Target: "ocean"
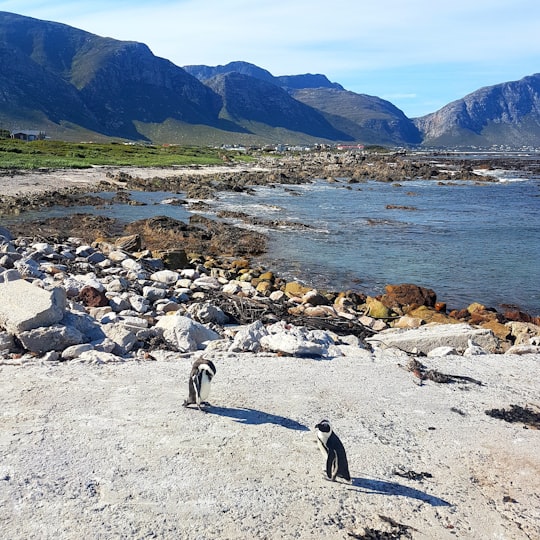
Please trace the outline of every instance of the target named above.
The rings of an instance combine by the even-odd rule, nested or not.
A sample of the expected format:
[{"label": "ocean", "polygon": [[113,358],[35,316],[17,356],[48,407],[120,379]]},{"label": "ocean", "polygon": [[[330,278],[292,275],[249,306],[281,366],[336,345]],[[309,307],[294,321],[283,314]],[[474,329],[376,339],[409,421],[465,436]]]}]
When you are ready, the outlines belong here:
[{"label": "ocean", "polygon": [[[533,315],[540,315],[540,179],[512,179],[501,174],[499,182],[492,183],[417,181],[405,181],[393,184],[371,181],[355,184],[317,180],[308,184],[255,187],[251,193],[219,192],[206,215],[213,218],[219,210],[237,210],[261,219],[300,222],[310,227],[304,228],[284,226],[260,229],[269,235],[268,252],[258,260],[266,267],[289,279],[297,279],[315,287],[337,291],[351,289],[373,295],[383,293],[385,284],[414,283],[435,290],[439,301],[446,302],[449,308],[462,308],[475,301],[501,311],[503,304],[512,304]],[[163,192],[154,193],[132,192],[132,198],[147,205],[142,207],[120,204],[99,208],[87,207],[45,209],[39,218],[77,212],[93,212],[128,221],[163,215],[186,221],[191,214],[185,207],[161,204],[163,200],[183,194]],[[37,218],[34,213],[25,215],[24,219]]]}]

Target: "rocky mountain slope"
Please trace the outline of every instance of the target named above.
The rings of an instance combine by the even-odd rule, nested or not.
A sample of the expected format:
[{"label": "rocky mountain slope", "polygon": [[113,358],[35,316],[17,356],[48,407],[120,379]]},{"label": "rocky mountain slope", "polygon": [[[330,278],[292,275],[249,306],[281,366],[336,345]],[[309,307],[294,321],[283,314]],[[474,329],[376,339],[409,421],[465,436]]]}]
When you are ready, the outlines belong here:
[{"label": "rocky mountain slope", "polygon": [[514,147],[524,145],[540,146],[540,73],[522,79],[483,88],[447,105],[436,112],[413,120],[423,135],[424,143],[436,146],[501,145],[510,145]]},{"label": "rocky mountain slope", "polygon": [[374,96],[350,92],[321,74],[275,76],[263,68],[239,60],[223,66],[177,66],[165,59],[156,57],[145,44],[105,38],[59,23],[45,21],[0,11],[0,129],[41,129],[53,138],[68,140],[93,140],[122,139],[157,143],[230,144],[345,142],[407,146],[426,145],[441,146],[540,145],[540,74],[481,89],[423,118],[411,119],[391,103]]}]

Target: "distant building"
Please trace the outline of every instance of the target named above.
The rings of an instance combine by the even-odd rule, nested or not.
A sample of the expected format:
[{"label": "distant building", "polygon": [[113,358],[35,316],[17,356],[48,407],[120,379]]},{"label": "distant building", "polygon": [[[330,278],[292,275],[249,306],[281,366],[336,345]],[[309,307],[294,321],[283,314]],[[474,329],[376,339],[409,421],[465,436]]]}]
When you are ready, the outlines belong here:
[{"label": "distant building", "polygon": [[29,141],[41,140],[45,139],[46,135],[44,131],[38,130],[15,130],[10,133],[11,138],[20,140]]}]

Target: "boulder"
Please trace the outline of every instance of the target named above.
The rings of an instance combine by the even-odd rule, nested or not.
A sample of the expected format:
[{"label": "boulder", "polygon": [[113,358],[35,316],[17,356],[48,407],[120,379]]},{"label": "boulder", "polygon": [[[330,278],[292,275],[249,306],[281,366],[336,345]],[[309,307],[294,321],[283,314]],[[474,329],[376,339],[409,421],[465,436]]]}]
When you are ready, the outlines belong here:
[{"label": "boulder", "polygon": [[489,329],[476,329],[465,323],[461,324],[424,326],[416,329],[409,330],[391,329],[385,330],[374,336],[366,338],[366,341],[374,346],[378,346],[382,348],[397,348],[409,353],[420,352],[426,354],[438,347],[452,347],[458,351],[464,351],[468,346],[470,340],[490,353],[494,353],[498,350],[499,341]]},{"label": "boulder", "polygon": [[89,285],[83,287],[79,294],[79,299],[85,306],[90,307],[101,307],[108,306],[109,301],[104,291],[101,291]]},{"label": "boulder", "polygon": [[52,351],[62,351],[69,346],[83,343],[84,337],[82,333],[74,327],[56,324],[46,327],[39,327],[31,330],[20,332],[17,336],[23,347],[29,351],[37,353],[42,353]]},{"label": "boulder", "polygon": [[176,314],[163,316],[155,326],[156,331],[160,333],[168,345],[179,352],[189,352],[204,349],[205,342],[213,340],[221,339],[219,334],[199,323],[187,317]]},{"label": "boulder", "polygon": [[390,284],[385,287],[385,293],[380,299],[383,304],[392,309],[404,308],[416,306],[423,306],[434,307],[436,303],[436,293],[431,289],[424,288],[414,284],[404,284],[392,285]]},{"label": "boulder", "polygon": [[235,352],[240,352],[244,351],[257,352],[261,350],[261,339],[269,333],[261,321],[255,321],[255,322],[241,327],[235,335],[232,343],[229,347],[229,350]]},{"label": "boulder", "polygon": [[66,291],[62,288],[55,288],[49,291],[36,286],[24,280],[20,279],[13,281],[8,281],[0,284],[0,325],[12,334],[17,335],[22,332],[45,326],[53,325],[61,321],[64,315],[66,307]]},{"label": "boulder", "polygon": [[391,310],[379,300],[375,298],[368,296],[366,299],[366,305],[367,309],[365,315],[377,319],[382,319],[387,318],[391,316]]}]

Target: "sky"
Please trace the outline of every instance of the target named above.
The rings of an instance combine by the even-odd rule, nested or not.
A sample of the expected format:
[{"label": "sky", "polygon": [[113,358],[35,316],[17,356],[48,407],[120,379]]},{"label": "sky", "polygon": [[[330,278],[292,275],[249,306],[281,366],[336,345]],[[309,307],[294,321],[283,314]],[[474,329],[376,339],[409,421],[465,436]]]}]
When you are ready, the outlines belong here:
[{"label": "sky", "polygon": [[412,118],[434,112],[449,103],[483,87],[516,80],[540,72],[540,2],[536,0],[368,0],[156,0],[79,0],[75,1],[49,0],[0,0],[0,10],[40,19],[62,23],[105,37],[145,43],[155,55],[169,60],[179,66],[198,64],[214,66],[240,60],[252,63],[278,76],[320,72],[349,91],[380,97],[391,102]]}]

